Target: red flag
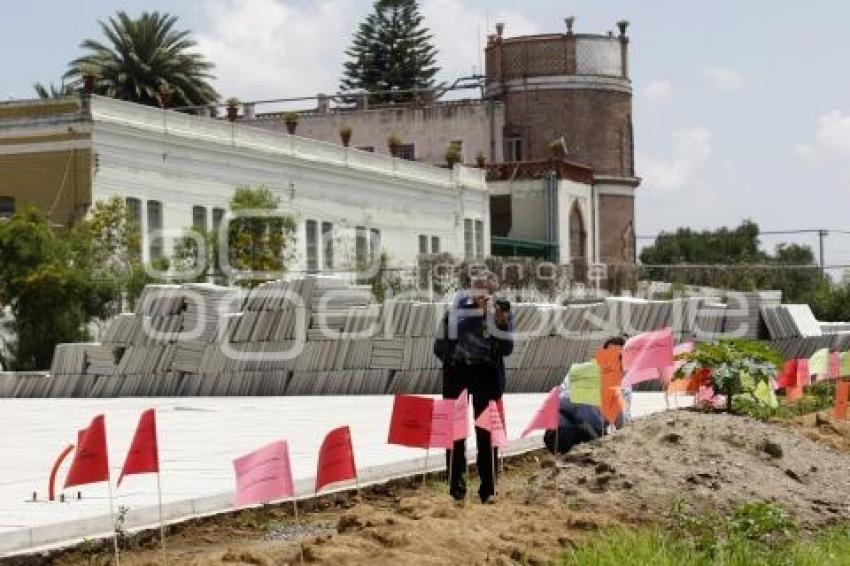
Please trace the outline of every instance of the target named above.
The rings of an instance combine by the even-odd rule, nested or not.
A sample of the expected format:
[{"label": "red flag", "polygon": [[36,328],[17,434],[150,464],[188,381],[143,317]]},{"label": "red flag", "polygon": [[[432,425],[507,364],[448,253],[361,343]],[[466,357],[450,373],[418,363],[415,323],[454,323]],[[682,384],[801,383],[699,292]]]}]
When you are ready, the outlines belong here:
[{"label": "red flag", "polygon": [[464,440],[468,437],[469,431],[469,402],[467,390],[464,390],[455,402],[455,406],[453,420],[453,440]]},{"label": "red flag", "polygon": [[657,372],[674,364],[672,328],[666,328],[661,330],[642,333],[627,340],[622,350],[622,365],[627,371],[623,381],[623,385],[632,385],[659,377]]},{"label": "red flag", "polygon": [[92,421],[89,427],[78,432],[78,442],[74,457],[65,482],[64,488],[80,485],[109,481],[109,468],[104,415],[98,415]]},{"label": "red flag", "polygon": [[492,446],[499,447],[507,446],[507,441],[503,418],[500,412],[499,407],[496,401],[490,401],[487,408],[478,416],[475,422],[476,427],[484,429],[490,432]]},{"label": "red flag", "polygon": [[294,497],[294,484],[292,476],[288,445],[286,441],[278,441],[267,445],[251,453],[234,460],[233,464],[236,477],[236,491],[234,505],[238,507],[251,504],[266,503],[277,500]]},{"label": "red flag", "polygon": [[326,435],[319,452],[315,490],[317,492],[327,485],[349,480],[356,479],[356,469],[350,431],[348,425],[333,430]]},{"label": "red flag", "polygon": [[559,395],[560,391],[560,387],[556,386],[549,393],[535,415],[532,420],[522,433],[521,437],[525,437],[533,431],[538,430],[546,430],[555,429],[559,427],[560,407],[560,400]]},{"label": "red flag", "polygon": [[387,443],[416,448],[429,448],[434,402],[432,398],[404,395],[396,395],[394,401],[389,433]]},{"label": "red flag", "polygon": [[797,379],[797,360],[792,359],[785,362],[782,370],[778,376],[777,376],[775,385],[776,389],[787,389],[796,385]]},{"label": "red flag", "polygon": [[142,414],[118,480],[119,486],[124,476],[129,475],[151,473],[159,473],[159,467],[158,448],[155,409],[149,409]]}]

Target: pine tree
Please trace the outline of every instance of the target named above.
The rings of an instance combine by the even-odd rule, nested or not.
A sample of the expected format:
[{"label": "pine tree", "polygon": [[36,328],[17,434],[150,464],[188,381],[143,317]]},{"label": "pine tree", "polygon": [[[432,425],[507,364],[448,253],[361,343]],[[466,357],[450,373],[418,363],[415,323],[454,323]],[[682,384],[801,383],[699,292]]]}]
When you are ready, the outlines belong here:
[{"label": "pine tree", "polygon": [[[439,70],[435,63],[437,51],[432,42],[433,35],[424,25],[416,0],[376,0],[373,12],[359,25],[351,46],[345,53],[351,59],[345,63],[341,88],[344,92],[426,89],[435,87],[434,77]],[[415,93],[403,92],[396,94],[376,94],[369,97],[369,103],[406,102],[416,97]]]}]

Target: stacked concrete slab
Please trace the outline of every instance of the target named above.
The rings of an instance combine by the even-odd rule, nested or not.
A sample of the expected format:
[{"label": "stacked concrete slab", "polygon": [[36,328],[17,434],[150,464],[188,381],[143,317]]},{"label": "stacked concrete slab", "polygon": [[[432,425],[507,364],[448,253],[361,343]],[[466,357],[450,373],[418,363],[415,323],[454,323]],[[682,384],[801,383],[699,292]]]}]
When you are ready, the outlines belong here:
[{"label": "stacked concrete slab", "polygon": [[[0,383],[0,395],[18,397],[214,396],[439,393],[441,381],[440,361],[433,355],[434,334],[450,303],[389,300],[382,304],[373,304],[369,287],[352,285],[331,277],[311,276],[267,283],[249,291],[204,284],[147,286],[134,312],[114,317],[102,333],[102,343],[62,344],[56,350],[50,376],[26,375],[17,382],[9,376]],[[512,309],[517,346],[507,360],[509,392],[542,392],[560,382],[571,364],[588,360],[607,337],[671,327],[677,340],[715,340],[721,333],[737,331],[738,337],[767,339],[786,356],[810,355],[820,347],[850,348],[850,333],[824,333],[805,306],[781,305],[776,292],[756,292],[723,303],[719,296],[681,298],[668,301],[616,298],[582,304],[515,303]]]}]

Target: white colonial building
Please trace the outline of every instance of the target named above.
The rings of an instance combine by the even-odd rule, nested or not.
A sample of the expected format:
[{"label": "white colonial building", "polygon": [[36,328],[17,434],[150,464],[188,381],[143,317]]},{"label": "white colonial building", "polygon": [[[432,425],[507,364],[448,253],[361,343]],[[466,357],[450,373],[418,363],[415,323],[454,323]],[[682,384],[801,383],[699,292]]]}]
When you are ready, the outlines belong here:
[{"label": "white colonial building", "polygon": [[[480,257],[490,254],[489,199],[483,170],[457,166],[453,170],[248,126],[94,96],[81,101],[0,103],[0,135],[8,142],[17,138],[14,154],[0,164],[0,192],[11,204],[12,211],[31,203],[44,208],[55,222],[66,223],[86,212],[93,202],[117,196],[125,200],[142,227],[144,259],[169,254],[174,242],[190,227],[217,228],[229,214],[229,202],[238,186],[265,186],[281,199],[281,212],[295,218],[298,226],[294,270],[318,272],[347,271],[367,257],[386,251],[391,266],[412,267],[419,253],[447,252],[459,257]],[[68,136],[73,131],[73,142],[57,147],[56,136]],[[73,163],[74,173],[61,175]]]}]

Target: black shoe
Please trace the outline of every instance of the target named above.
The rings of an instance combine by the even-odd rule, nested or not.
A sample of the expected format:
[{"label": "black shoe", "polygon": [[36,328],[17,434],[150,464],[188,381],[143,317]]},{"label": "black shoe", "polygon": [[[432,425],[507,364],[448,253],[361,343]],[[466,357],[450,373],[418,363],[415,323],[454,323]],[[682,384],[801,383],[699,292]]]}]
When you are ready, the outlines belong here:
[{"label": "black shoe", "polygon": [[482,504],[487,505],[492,505],[496,504],[497,500],[495,495],[491,495],[487,496],[482,495],[480,496],[481,502]]}]

